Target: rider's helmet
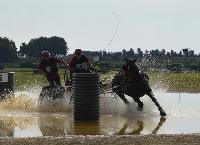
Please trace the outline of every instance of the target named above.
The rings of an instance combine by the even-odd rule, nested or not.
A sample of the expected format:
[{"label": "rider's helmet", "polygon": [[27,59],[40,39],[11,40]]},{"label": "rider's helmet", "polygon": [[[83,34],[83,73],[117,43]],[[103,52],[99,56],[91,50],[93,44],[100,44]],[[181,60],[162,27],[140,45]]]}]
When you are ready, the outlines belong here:
[{"label": "rider's helmet", "polygon": [[43,51],[42,54],[42,59],[44,60],[48,60],[50,56],[50,55],[49,51]]},{"label": "rider's helmet", "polygon": [[82,53],[82,50],[80,49],[76,49],[75,52],[79,57]]},{"label": "rider's helmet", "polygon": [[42,57],[49,57],[50,55],[49,51],[42,51]]}]

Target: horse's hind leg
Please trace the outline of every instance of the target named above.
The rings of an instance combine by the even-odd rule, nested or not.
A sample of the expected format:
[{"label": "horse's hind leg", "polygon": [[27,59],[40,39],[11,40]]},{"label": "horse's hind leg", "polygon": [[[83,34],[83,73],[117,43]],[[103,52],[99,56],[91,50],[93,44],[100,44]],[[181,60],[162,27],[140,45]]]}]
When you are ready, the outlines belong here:
[{"label": "horse's hind leg", "polygon": [[123,100],[125,104],[129,105],[129,101],[125,98],[124,94],[120,93],[117,93],[118,96]]},{"label": "horse's hind leg", "polygon": [[147,93],[147,94],[158,108],[159,112],[160,110],[160,115],[162,116],[166,116],[166,113],[165,112],[160,105],[155,97],[154,98],[153,92],[151,92]]}]

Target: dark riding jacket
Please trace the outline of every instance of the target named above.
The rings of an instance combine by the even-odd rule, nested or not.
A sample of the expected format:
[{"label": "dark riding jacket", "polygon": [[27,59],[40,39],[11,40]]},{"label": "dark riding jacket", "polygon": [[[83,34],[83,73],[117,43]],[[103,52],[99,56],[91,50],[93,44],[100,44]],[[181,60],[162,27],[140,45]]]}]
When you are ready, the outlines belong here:
[{"label": "dark riding jacket", "polygon": [[89,61],[87,57],[83,55],[82,54],[79,60],[76,56],[75,58],[75,56],[71,58],[73,59],[70,60],[69,66],[75,68],[76,68],[76,66],[77,64],[88,63]]},{"label": "dark riding jacket", "polygon": [[54,80],[58,75],[58,68],[57,63],[63,63],[63,61],[59,59],[52,57],[50,57],[48,61],[42,60],[40,63],[38,68],[47,74],[47,76],[46,76],[48,80]]}]

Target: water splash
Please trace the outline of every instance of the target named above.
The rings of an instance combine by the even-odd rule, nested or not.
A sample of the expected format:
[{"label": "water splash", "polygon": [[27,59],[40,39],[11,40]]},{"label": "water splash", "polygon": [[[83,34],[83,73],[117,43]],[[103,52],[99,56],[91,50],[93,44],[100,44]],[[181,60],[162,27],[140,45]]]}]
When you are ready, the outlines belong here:
[{"label": "water splash", "polygon": [[0,106],[1,110],[16,111],[24,111],[28,112],[32,111],[32,112],[37,110],[37,105],[34,100],[30,98],[25,95],[20,95],[18,96],[12,97],[7,99],[4,101],[0,102]]},{"label": "water splash", "polygon": [[122,100],[118,97],[114,96],[114,94],[103,94],[105,95],[101,96],[100,104],[100,108],[101,114],[108,115],[120,114],[125,111],[126,106],[123,104]]},{"label": "water splash", "polygon": [[41,91],[41,87],[36,85],[37,86],[31,87],[26,87],[23,91],[21,88],[13,94],[15,95],[10,97],[9,97],[5,100],[1,102],[0,103],[0,109],[5,111],[17,112],[15,111],[22,112],[71,112],[72,110],[72,104],[70,104],[69,98],[65,98],[64,100],[57,100],[53,102],[45,102],[38,106],[38,101],[39,95]]},{"label": "water splash", "polygon": [[58,99],[60,100],[56,100],[52,102],[44,102],[38,106],[38,112],[64,112],[71,113],[72,111],[72,102],[71,104],[69,99]]}]

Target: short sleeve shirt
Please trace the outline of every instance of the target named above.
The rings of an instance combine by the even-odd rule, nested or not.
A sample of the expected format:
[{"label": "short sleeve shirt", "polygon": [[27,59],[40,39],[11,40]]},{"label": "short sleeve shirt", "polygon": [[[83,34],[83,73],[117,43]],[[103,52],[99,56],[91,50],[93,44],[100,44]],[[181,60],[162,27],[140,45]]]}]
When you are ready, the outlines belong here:
[{"label": "short sleeve shirt", "polygon": [[50,61],[46,61],[42,60],[39,65],[39,69],[43,70],[45,72],[49,75],[57,74],[58,72],[58,68],[57,63],[60,63],[63,62],[59,59],[52,57],[50,57],[49,60]]},{"label": "short sleeve shirt", "polygon": [[75,56],[73,57],[72,58],[69,64],[69,66],[75,68],[77,64],[88,63],[89,61],[87,57],[83,55],[81,55],[80,59],[76,58]]}]

